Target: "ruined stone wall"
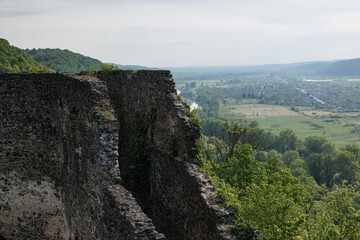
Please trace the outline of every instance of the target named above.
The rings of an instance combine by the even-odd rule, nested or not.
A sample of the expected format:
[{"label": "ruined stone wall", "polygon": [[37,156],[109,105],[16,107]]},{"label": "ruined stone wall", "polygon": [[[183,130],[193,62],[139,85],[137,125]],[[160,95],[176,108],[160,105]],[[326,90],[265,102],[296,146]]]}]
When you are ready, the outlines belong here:
[{"label": "ruined stone wall", "polygon": [[189,120],[185,113],[183,104],[177,95],[172,77],[169,71],[118,71],[106,74],[98,72],[98,78],[106,83],[108,89],[111,102],[114,107],[119,124],[119,164],[124,185],[136,198],[138,202],[148,216],[153,219],[155,225],[159,231],[164,233],[170,239],[233,239],[229,232],[229,226],[222,223],[222,219],[228,217],[229,213],[221,205],[221,200],[210,183],[209,179],[197,171],[197,167],[191,163],[196,151],[196,143],[199,136],[199,130]]},{"label": "ruined stone wall", "polygon": [[[55,74],[1,74],[0,80],[0,238],[11,239],[164,239],[163,235],[158,233],[149,218],[143,213],[128,191],[118,184],[120,180],[119,175],[117,146],[118,134],[118,123],[113,114],[104,83],[94,78],[84,78]],[[119,203],[123,197],[127,195],[125,203]],[[147,231],[139,231],[138,226],[142,226]],[[118,218],[112,213],[120,213]]]},{"label": "ruined stone wall", "polygon": [[[227,239],[232,239],[227,225],[222,222],[229,214],[221,205],[221,200],[207,178],[199,172],[193,163],[199,131],[189,120],[181,100],[176,93],[170,71],[116,71],[108,74],[100,72],[94,77],[54,74],[0,74],[0,239],[166,239]],[[120,184],[119,167],[122,175],[122,183],[126,189]]]}]

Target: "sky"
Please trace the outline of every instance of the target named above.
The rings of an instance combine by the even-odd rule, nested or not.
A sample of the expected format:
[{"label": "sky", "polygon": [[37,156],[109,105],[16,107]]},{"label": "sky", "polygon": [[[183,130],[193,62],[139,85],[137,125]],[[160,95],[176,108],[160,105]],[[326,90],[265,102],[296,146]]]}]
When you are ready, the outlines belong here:
[{"label": "sky", "polygon": [[356,58],[360,57],[360,0],[130,0],[0,0],[0,37],[8,40],[11,44],[21,48],[55,48],[66,49],[107,62],[140,65],[152,67],[242,65],[268,64]]}]

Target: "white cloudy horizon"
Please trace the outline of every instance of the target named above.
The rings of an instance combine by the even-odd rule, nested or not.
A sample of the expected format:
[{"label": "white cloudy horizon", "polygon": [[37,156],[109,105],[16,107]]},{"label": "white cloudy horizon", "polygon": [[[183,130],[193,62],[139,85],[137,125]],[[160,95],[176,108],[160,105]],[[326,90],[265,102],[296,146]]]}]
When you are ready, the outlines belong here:
[{"label": "white cloudy horizon", "polygon": [[360,52],[360,1],[354,0],[295,0],[291,1],[281,0],[225,0],[221,1],[209,0],[131,0],[61,0],[0,0],[0,37],[7,39],[11,44],[21,48],[53,48],[68,49],[103,61],[127,65],[131,64],[155,67],[238,65],[252,65],[359,58]]}]

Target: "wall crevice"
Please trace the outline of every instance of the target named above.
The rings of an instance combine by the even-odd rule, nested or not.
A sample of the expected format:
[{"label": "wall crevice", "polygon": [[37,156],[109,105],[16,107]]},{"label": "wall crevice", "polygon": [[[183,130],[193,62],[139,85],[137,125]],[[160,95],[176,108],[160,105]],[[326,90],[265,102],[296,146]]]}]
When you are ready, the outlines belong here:
[{"label": "wall crevice", "polygon": [[115,71],[108,74],[98,72],[96,78],[66,74],[0,74],[0,190],[0,235],[6,239],[163,239],[217,239],[233,239],[222,219],[229,217],[229,212],[223,208],[209,181],[191,162],[192,150],[196,148],[199,131],[184,113],[185,107],[175,91],[175,84],[169,71]]},{"label": "wall crevice", "polygon": [[233,239],[229,229],[229,225],[224,224],[222,220],[230,215],[230,212],[223,208],[220,200],[215,204],[214,199],[221,200],[212,187],[208,178],[198,172],[197,167],[190,162],[196,157],[197,143],[200,133],[199,128],[192,123],[187,116],[186,107],[176,93],[174,81],[169,71],[139,71],[135,72],[129,71],[116,71],[111,74],[98,73],[97,77],[106,83],[113,108],[121,118],[122,131],[119,143],[119,160],[122,178],[125,186],[134,196],[144,211],[153,221],[158,230],[163,233],[169,239]]}]

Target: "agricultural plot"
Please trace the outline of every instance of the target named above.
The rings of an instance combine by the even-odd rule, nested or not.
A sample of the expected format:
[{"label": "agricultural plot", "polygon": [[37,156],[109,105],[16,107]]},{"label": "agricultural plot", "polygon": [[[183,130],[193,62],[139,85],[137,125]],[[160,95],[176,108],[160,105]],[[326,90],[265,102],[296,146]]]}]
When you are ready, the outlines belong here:
[{"label": "agricultural plot", "polygon": [[277,133],[284,129],[292,129],[301,140],[309,136],[324,136],[332,142],[339,148],[348,144],[360,143],[360,118],[353,113],[348,114],[342,113],[332,113],[307,109],[303,111],[295,112],[286,107],[273,105],[251,104],[245,104],[241,105],[231,105],[223,106],[222,117],[233,120],[245,119],[258,121],[261,127],[266,130]]},{"label": "agricultural plot", "polygon": [[263,118],[277,116],[293,116],[298,115],[296,112],[292,111],[287,108],[283,106],[272,105],[258,104],[240,104],[242,105],[237,105],[229,106],[228,108],[230,112],[230,115],[234,113],[235,116],[240,114],[247,118]]}]

